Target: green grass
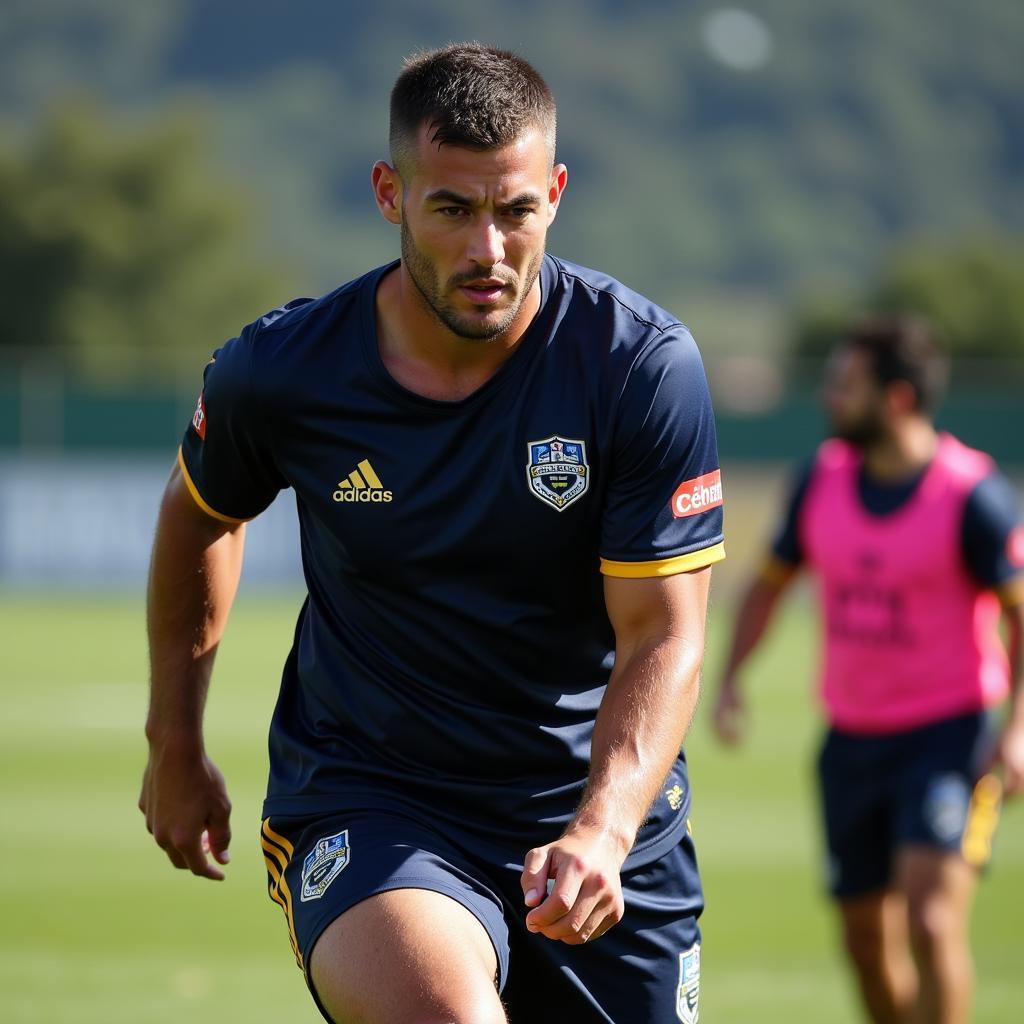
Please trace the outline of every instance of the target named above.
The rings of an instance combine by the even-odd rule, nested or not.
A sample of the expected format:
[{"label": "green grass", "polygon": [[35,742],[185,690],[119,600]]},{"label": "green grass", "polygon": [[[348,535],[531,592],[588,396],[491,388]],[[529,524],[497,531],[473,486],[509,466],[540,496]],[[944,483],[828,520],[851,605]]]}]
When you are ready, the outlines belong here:
[{"label": "green grass", "polygon": [[[266,898],[257,835],[265,769],[265,736],[297,601],[242,597],[221,654],[208,714],[208,749],[227,777],[235,809],[229,880],[219,885],[173,870],[147,834],[135,805],[145,754],[141,728],[145,711],[146,677],[141,600],[0,595],[3,641],[0,647],[0,807],[2,811],[0,894],[5,926],[0,934],[0,1018],[7,1024],[175,1024],[185,1017],[194,1024],[320,1021],[291,957],[281,911]],[[830,908],[820,895],[819,851],[810,764],[818,734],[808,681],[815,646],[809,616],[796,602],[751,672],[754,731],[746,748],[733,754],[715,747],[702,708],[688,743],[695,789],[694,824],[708,899],[704,928],[702,1019],[710,1024],[789,1024],[800,1015],[831,1024],[852,1024],[859,1019],[835,946]],[[1020,965],[1024,963],[1024,810],[1013,805],[998,836],[996,867],[979,892],[974,931],[979,977],[976,1024],[1008,1024],[1019,1019]],[[727,614],[719,607],[712,614],[709,678],[717,661]]]}]

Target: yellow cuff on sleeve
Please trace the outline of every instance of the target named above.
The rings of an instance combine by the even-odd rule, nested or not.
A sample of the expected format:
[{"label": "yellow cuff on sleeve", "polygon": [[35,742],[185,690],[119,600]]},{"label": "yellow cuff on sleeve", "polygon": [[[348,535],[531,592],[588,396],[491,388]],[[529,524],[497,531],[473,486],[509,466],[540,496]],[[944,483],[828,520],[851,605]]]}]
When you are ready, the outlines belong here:
[{"label": "yellow cuff on sleeve", "polygon": [[250,519],[230,517],[215,510],[203,499],[192,479],[184,460],[183,451],[179,446],[178,455],[178,462],[185,483],[192,497],[201,510],[208,515],[220,521],[232,524],[247,523]]},{"label": "yellow cuff on sleeve", "polygon": [[673,575],[702,568],[724,559],[725,555],[724,543],[721,542],[710,547],[664,560],[633,562],[612,561],[602,558],[600,562],[600,570],[604,575],[623,578],[649,578]]}]

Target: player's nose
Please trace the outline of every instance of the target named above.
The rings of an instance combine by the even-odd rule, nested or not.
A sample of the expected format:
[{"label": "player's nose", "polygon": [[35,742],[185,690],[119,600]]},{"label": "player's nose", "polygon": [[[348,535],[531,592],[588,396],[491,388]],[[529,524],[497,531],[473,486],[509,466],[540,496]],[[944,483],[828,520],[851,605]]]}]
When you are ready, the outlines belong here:
[{"label": "player's nose", "polygon": [[471,238],[467,255],[470,260],[481,266],[493,266],[502,261],[505,255],[503,235],[494,222],[486,219],[482,219],[476,227]]}]

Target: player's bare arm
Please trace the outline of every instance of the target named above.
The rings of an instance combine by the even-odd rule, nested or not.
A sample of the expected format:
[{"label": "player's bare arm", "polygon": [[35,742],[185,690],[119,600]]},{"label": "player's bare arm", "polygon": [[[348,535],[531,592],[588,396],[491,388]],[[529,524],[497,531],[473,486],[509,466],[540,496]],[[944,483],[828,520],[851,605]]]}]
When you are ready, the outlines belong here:
[{"label": "player's bare arm", "polygon": [[150,705],[145,728],[150,750],[138,804],[149,830],[174,866],[217,881],[225,876],[218,866],[228,862],[230,805],[222,776],[204,750],[202,719],[214,658],[238,584],[244,540],[244,524],[218,521],[199,508],[189,491],[179,468],[175,466],[163,497],[154,542],[148,591],[147,618],[151,668]]},{"label": "player's bare arm", "polygon": [[[525,921],[531,930],[572,945],[599,937],[622,918],[624,909],[618,874],[643,821],[679,751],[697,701],[710,571],[708,567],[694,572],[653,579],[605,578],[605,601],[616,638],[615,666],[597,717],[587,790],[575,815],[560,840],[528,852],[522,877],[525,902],[531,909]],[[549,879],[553,881],[548,896],[544,896]]]},{"label": "player's bare arm", "polygon": [[733,745],[742,741],[746,728],[746,707],[739,681],[740,668],[760,642],[775,614],[779,601],[797,574],[797,568],[772,558],[761,573],[750,582],[741,601],[725,666],[718,686],[713,713],[714,728],[721,742]]},{"label": "player's bare arm", "polygon": [[[1011,673],[1012,687],[1006,721],[996,749],[996,759],[1002,770],[1004,790],[1007,794],[1024,793],[1024,600],[1016,600],[1003,606],[1003,616],[1006,626]],[[1024,586],[1019,586],[1017,590],[1024,590]]]}]

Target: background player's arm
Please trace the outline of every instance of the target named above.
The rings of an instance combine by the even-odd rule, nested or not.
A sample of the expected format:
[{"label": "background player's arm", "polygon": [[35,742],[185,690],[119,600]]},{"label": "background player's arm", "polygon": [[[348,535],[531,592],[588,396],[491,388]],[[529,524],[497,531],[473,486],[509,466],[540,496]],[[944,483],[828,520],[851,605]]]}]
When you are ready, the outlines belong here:
[{"label": "background player's arm", "polygon": [[732,744],[739,742],[745,730],[745,704],[739,682],[740,668],[762,639],[775,613],[779,600],[797,574],[798,566],[784,562],[773,555],[758,574],[748,585],[739,605],[724,669],[721,676],[715,700],[713,719],[716,733],[724,742]]},{"label": "background player's arm", "polygon": [[215,880],[225,877],[216,864],[228,863],[230,805],[221,773],[206,755],[203,740],[202,719],[214,658],[238,584],[244,541],[244,524],[221,521],[203,511],[190,494],[179,467],[175,466],[162,500],[151,561],[147,607],[151,670],[150,706],[146,724],[149,753],[139,803],[149,830],[175,866]]},{"label": "background player's arm", "polygon": [[1003,616],[1006,624],[1012,684],[1009,710],[995,752],[995,759],[1002,767],[1004,788],[1008,794],[1024,792],[1024,578],[1017,583],[1018,599],[1004,603]]},{"label": "background player's arm", "polygon": [[[623,911],[619,872],[639,829],[678,753],[696,705],[710,573],[708,567],[694,572],[649,579],[604,578],[605,600],[616,639],[615,665],[596,720],[587,790],[574,817],[559,841],[528,852],[522,882],[527,905],[533,907],[526,919],[529,929],[573,945],[601,935],[621,919]],[[547,879],[554,879],[550,894],[544,898]]]}]

